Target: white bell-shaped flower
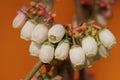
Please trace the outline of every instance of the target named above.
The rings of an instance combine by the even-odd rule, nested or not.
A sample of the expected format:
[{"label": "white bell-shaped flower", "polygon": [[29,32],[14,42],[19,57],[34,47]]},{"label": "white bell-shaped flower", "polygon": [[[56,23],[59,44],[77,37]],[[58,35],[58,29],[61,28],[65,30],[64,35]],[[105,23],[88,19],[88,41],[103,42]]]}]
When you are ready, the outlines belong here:
[{"label": "white bell-shaped flower", "polygon": [[44,43],[41,47],[40,54],[39,52],[39,57],[41,61],[41,62],[45,63],[49,63],[53,60],[54,54],[54,45],[49,42]]},{"label": "white bell-shaped flower", "polygon": [[110,30],[106,29],[102,29],[104,30],[100,31],[99,36],[99,38],[102,43],[105,47],[109,49],[115,45],[117,43],[115,37]]},{"label": "white bell-shaped flower", "polygon": [[98,51],[99,51],[99,55],[104,58],[107,58],[110,54],[109,49],[108,49],[102,45],[100,45]]},{"label": "white bell-shaped flower", "polygon": [[41,45],[34,42],[31,42],[29,49],[30,55],[33,56],[38,57],[39,55],[40,50],[41,46]]},{"label": "white bell-shaped flower", "polygon": [[69,41],[68,40],[64,40],[60,42],[56,48],[55,53],[55,58],[59,60],[65,60],[68,56],[69,50],[70,44],[69,46]]},{"label": "white bell-shaped flower", "polygon": [[73,65],[73,67],[76,67],[83,66],[85,62],[85,53],[83,49],[79,46],[77,45],[76,45],[72,46],[72,48],[70,49],[70,53],[69,54],[71,62]]},{"label": "white bell-shaped flower", "polygon": [[90,36],[85,37],[82,41],[82,48],[84,49],[85,53],[88,58],[95,56],[97,53],[97,44],[94,38]]},{"label": "white bell-shaped flower", "polygon": [[60,41],[63,37],[65,33],[65,31],[64,27],[60,24],[56,24],[54,25],[49,29],[48,34],[48,40],[53,43],[56,43]]},{"label": "white bell-shaped flower", "polygon": [[46,26],[43,24],[38,24],[35,28],[32,33],[31,40],[32,40],[39,44],[43,43],[47,38],[48,34],[48,30],[47,26]]},{"label": "white bell-shaped flower", "polygon": [[13,26],[13,28],[19,28],[23,27],[24,24],[27,19],[27,17],[23,12],[19,12],[15,18],[14,19],[12,24]]},{"label": "white bell-shaped flower", "polygon": [[30,20],[28,20],[24,25],[21,31],[20,36],[21,38],[27,41],[31,39],[31,36],[32,32],[34,29],[36,25],[35,23],[34,23]]},{"label": "white bell-shaped flower", "polygon": [[87,58],[86,61],[86,67],[88,68],[92,67],[92,66],[94,59],[95,58]]}]

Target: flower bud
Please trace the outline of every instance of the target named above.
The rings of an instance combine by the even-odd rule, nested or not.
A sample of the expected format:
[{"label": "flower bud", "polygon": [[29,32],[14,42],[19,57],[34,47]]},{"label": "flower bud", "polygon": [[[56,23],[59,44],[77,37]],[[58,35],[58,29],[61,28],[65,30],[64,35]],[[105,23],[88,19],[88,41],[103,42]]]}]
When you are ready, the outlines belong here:
[{"label": "flower bud", "polygon": [[63,40],[65,41],[61,41],[58,45],[55,51],[55,58],[59,60],[64,60],[68,57],[69,47],[69,41],[67,40]]},{"label": "flower bud", "polygon": [[96,18],[97,22],[102,25],[107,25],[106,19],[105,19],[103,15],[99,14],[96,16]]},{"label": "flower bud", "polygon": [[39,44],[43,43],[47,38],[48,32],[48,28],[43,24],[38,24],[33,31],[31,36],[31,40],[32,40]]},{"label": "flower bud", "polygon": [[34,29],[36,25],[37,24],[35,24],[30,20],[28,20],[24,25],[21,31],[21,36],[20,37],[25,40],[27,41],[31,39],[31,36],[32,32]]},{"label": "flower bud", "polygon": [[13,23],[13,28],[19,28],[23,27],[24,24],[27,19],[27,17],[23,12],[19,12],[17,16],[14,18]]},{"label": "flower bud", "polygon": [[53,45],[49,42],[44,43],[41,47],[41,48],[40,52],[39,57],[41,61],[41,62],[45,63],[49,63],[53,60],[54,54],[54,45]]},{"label": "flower bud", "polygon": [[100,45],[98,51],[99,51],[99,55],[104,58],[107,58],[108,57],[110,53],[109,54],[109,49],[108,49],[102,45]]},{"label": "flower bud", "polygon": [[70,54],[69,52],[71,62],[73,65],[73,67],[78,67],[84,65],[85,61],[85,55],[84,50],[79,46],[75,45],[71,47],[73,48],[70,49]]},{"label": "flower bud", "polygon": [[101,32],[100,30],[99,37],[100,40],[104,46],[109,49],[115,45],[117,43],[115,38],[113,34],[112,35],[112,31],[111,33],[108,29],[103,29]]},{"label": "flower bud", "polygon": [[65,33],[65,31],[64,27],[60,24],[56,24],[54,25],[49,29],[48,34],[48,40],[53,43],[56,43],[60,41],[63,37]]},{"label": "flower bud", "polygon": [[88,68],[92,67],[92,66],[94,59],[92,58],[87,58],[86,63],[86,67]]},{"label": "flower bud", "polygon": [[31,56],[33,56],[38,57],[39,55],[39,53],[41,45],[38,44],[34,42],[31,42],[29,50]]},{"label": "flower bud", "polygon": [[90,36],[85,37],[82,41],[82,46],[84,50],[87,57],[89,58],[95,56],[97,53],[97,44],[94,38]]}]

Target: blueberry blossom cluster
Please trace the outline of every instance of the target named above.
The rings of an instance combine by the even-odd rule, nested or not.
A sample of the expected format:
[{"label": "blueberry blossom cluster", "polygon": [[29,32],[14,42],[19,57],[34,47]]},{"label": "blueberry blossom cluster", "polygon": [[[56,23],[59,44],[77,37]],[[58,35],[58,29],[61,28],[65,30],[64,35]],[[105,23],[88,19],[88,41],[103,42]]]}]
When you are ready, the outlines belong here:
[{"label": "blueberry blossom cluster", "polygon": [[114,36],[111,31],[107,28],[98,26],[94,21],[90,21],[86,23],[82,23],[80,24],[76,27],[70,25],[66,25],[55,23],[54,19],[54,15],[46,11],[46,6],[42,3],[41,2],[37,3],[34,1],[32,1],[31,4],[32,5],[28,8],[22,8],[18,13],[13,22],[13,27],[16,28],[22,28],[21,30],[20,37],[25,40],[27,41],[31,40],[31,42],[29,50],[31,56],[34,56],[39,57],[42,63],[46,63],[51,64],[54,60],[58,60],[63,61],[67,60],[67,59],[71,61],[73,68],[77,70],[88,67],[91,67],[93,62],[96,60],[100,59],[101,57],[106,58],[108,57],[110,53],[109,52],[110,48],[111,48],[116,44],[116,40]]},{"label": "blueberry blossom cluster", "polygon": [[107,24],[106,20],[112,16],[112,10],[111,5],[115,4],[117,0],[80,0],[81,5],[83,9],[83,12],[86,13],[87,11],[87,17],[85,18],[90,19],[92,18],[93,20],[93,18],[97,20],[96,21],[100,24],[105,25]]},{"label": "blueberry blossom cluster", "polygon": [[[46,9],[46,5],[41,2],[37,2],[37,0],[32,0],[30,4],[31,4],[31,6],[27,8],[26,7],[22,7],[18,12],[17,16],[14,18],[13,23],[13,28],[22,28],[20,34],[20,38],[25,40],[27,41],[31,41],[31,43],[29,49],[30,55],[39,58],[42,63],[46,65],[47,64],[48,64],[55,67],[55,65],[59,65],[59,62],[63,62],[64,63],[68,61],[69,62],[70,60],[71,64],[71,65],[68,66],[72,66],[74,70],[80,70],[84,68],[87,68],[92,67],[93,62],[100,59],[101,58],[107,58],[110,54],[109,50],[117,43],[115,37],[111,31],[107,27],[100,25],[99,25],[94,21],[93,20],[86,22],[81,23],[78,25],[77,26],[75,20],[74,23],[72,25],[68,24],[64,24],[56,23],[54,20],[55,14],[51,14],[53,13],[47,11]],[[56,78],[60,78],[57,80],[62,80],[62,77],[55,77],[55,79],[53,78],[52,80],[56,80]],[[37,78],[35,79],[39,78],[38,74],[36,77],[36,75],[31,79]],[[30,76],[28,79],[24,79],[26,80],[30,79]]]}]

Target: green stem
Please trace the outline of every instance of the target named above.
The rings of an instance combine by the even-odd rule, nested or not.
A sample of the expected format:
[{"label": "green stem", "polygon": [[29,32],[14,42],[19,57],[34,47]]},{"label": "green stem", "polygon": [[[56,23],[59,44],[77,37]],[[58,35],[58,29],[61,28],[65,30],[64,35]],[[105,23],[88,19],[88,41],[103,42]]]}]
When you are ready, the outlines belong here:
[{"label": "green stem", "polygon": [[39,69],[42,65],[42,62],[40,61],[39,60],[30,72],[26,77],[24,80],[30,80],[33,76]]}]

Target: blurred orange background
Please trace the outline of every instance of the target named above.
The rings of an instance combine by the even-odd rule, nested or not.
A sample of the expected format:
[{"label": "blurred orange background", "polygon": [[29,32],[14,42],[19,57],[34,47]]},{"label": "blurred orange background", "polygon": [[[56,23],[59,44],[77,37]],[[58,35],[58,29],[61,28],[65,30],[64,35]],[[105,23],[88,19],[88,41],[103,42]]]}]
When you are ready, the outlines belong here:
[{"label": "blurred orange background", "polygon": [[[12,22],[14,18],[16,15],[16,11],[22,6],[28,6],[30,0],[4,0],[0,1],[0,40],[0,80],[19,80],[25,77],[28,72],[30,71],[33,66],[38,60],[39,59],[34,58],[29,55],[29,50],[28,52],[30,42],[27,42],[21,39],[20,38],[20,29],[16,29],[16,30],[12,28]],[[111,48],[111,56],[106,59],[102,59],[99,61],[95,62],[95,63],[92,68],[88,69],[88,71],[92,71],[95,75],[95,80],[120,80],[120,52],[119,54],[120,46],[120,24],[120,5],[119,0],[118,0],[117,4],[113,6],[113,13],[114,13],[113,17],[109,20],[108,19],[108,24],[112,32],[113,32],[117,39],[118,43],[112,50]],[[54,11],[57,15],[56,18],[56,22],[61,23],[67,24],[72,22],[72,17],[74,13],[75,13],[74,8],[73,0],[55,0],[56,4],[55,3]]]}]

